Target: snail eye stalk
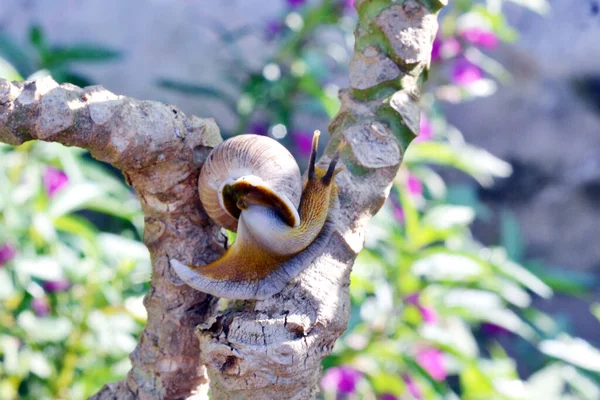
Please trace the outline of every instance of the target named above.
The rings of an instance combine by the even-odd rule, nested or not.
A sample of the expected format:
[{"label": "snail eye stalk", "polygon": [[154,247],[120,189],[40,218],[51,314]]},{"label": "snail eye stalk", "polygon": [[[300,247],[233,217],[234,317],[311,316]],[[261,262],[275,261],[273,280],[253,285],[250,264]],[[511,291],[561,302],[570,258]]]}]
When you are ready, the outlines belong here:
[{"label": "snail eye stalk", "polygon": [[313,179],[315,174],[315,166],[317,154],[319,137],[320,136],[320,132],[319,130],[315,130],[313,135],[312,142],[311,152],[309,160],[308,171],[308,177],[309,179]]},{"label": "snail eye stalk", "polygon": [[339,160],[341,151],[342,151],[346,144],[347,143],[343,140],[338,147],[335,152],[333,157],[330,162],[328,169],[325,175],[323,176],[322,181],[324,184],[329,185],[336,174],[342,170],[336,170],[336,166]]}]

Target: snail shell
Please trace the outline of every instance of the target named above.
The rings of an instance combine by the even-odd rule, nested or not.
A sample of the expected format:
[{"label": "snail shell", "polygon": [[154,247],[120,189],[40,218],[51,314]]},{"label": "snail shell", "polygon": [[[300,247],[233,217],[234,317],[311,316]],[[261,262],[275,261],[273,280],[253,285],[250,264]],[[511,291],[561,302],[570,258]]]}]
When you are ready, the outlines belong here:
[{"label": "snail shell", "polygon": [[182,280],[193,288],[215,296],[236,299],[264,299],[280,291],[314,259],[329,241],[333,232],[333,222],[329,214],[337,199],[337,187],[334,178],[341,169],[335,169],[343,144],[338,148],[326,170],[315,166],[319,132],[315,131],[306,179],[303,183],[297,164],[289,152],[275,140],[263,136],[249,135],[237,136],[222,143],[213,149],[203,167],[199,179],[199,195],[206,211],[213,220],[225,228],[238,232],[236,239],[220,259],[205,265],[187,265],[175,259],[170,259],[170,265]]},{"label": "snail shell", "polygon": [[275,140],[264,136],[248,134],[234,137],[221,143],[213,149],[202,168],[198,185],[199,195],[206,212],[217,224],[231,231],[237,231],[238,220],[241,212],[238,198],[240,193],[250,194],[275,210],[288,225],[295,227],[301,222],[298,212],[302,191],[302,180],[300,170],[294,158],[286,148]]}]

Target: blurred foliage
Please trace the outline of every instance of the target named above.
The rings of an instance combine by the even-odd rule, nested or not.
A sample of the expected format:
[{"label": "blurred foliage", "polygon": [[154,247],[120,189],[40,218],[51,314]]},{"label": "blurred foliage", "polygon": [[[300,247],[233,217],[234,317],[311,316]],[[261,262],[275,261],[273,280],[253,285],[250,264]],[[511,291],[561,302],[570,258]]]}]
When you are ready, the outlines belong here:
[{"label": "blurred foliage", "polygon": [[72,64],[81,63],[105,62],[119,58],[119,53],[115,51],[101,46],[84,43],[63,46],[51,45],[41,27],[32,25],[28,33],[28,41],[23,44],[17,44],[4,33],[0,31],[0,70],[0,74],[3,78],[12,80],[33,79],[50,74],[57,82],[62,83],[68,82],[80,86],[87,86],[91,84],[90,80],[72,69]]},{"label": "blurred foliage", "polygon": [[[105,383],[122,378],[131,367],[127,356],[134,348],[146,318],[142,300],[150,273],[149,253],[141,241],[143,218],[138,200],[112,170],[90,158],[86,151],[52,143],[30,142],[16,148],[0,143],[0,223],[0,399],[83,399],[94,393]],[[88,45],[62,47],[49,45],[39,27],[33,27],[29,33],[30,44],[18,47],[0,33],[0,77],[19,81],[24,75],[32,79],[51,73],[58,81],[88,86],[90,79],[71,71],[74,62],[110,60],[117,55],[113,51]]]},{"label": "blurred foliage", "polygon": [[[433,50],[419,137],[410,145],[388,201],[370,225],[365,250],[360,254],[352,274],[350,325],[324,364],[322,384],[324,399],[600,399],[600,352],[588,343],[569,334],[568,317],[543,313],[535,306],[555,292],[581,295],[598,284],[592,277],[557,268],[552,269],[535,260],[528,260],[517,220],[507,209],[498,216],[501,230],[498,246],[484,246],[473,237],[470,227],[474,220],[491,221],[494,214],[478,199],[477,185],[487,186],[511,173],[511,166],[480,148],[467,144],[458,130],[446,122],[440,102],[461,102],[493,94],[498,84],[510,83],[511,76],[493,57],[494,49],[517,38],[517,32],[508,25],[502,11],[503,1],[455,0],[444,10]],[[140,242],[143,219],[136,198],[116,175],[82,151],[40,142],[16,147],[0,145],[0,192],[9,194],[0,198],[0,399],[85,398],[107,382],[123,377],[129,366],[127,355],[133,348],[146,316],[141,301],[150,272],[148,253]],[[218,24],[214,27],[233,62],[223,64],[223,78],[217,85],[164,78],[157,82],[160,87],[219,102],[238,116],[234,129],[226,135],[250,132],[276,137],[293,150],[299,159],[306,158],[314,125],[325,124],[338,110],[337,90],[343,86],[353,42],[352,32],[356,17],[351,1],[327,0],[317,1],[287,0],[280,18],[230,31]],[[51,46],[39,28],[33,27],[26,46],[18,46],[0,34],[0,76],[16,79],[46,70],[60,81],[90,82],[75,72],[73,63],[81,61],[107,61],[118,55],[109,49],[85,45],[66,47]],[[250,66],[236,42],[258,32],[272,50],[259,69]],[[443,169],[456,169],[473,178],[473,184],[448,185],[443,179]],[[542,14],[550,9],[545,0],[511,0]],[[590,305],[590,323],[600,321],[600,305]]]}]

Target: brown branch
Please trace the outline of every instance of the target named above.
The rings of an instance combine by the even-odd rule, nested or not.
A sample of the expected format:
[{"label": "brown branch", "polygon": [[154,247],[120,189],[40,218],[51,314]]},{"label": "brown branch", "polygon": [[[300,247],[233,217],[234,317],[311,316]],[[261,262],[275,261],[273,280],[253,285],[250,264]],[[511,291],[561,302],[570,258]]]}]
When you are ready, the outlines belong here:
[{"label": "brown branch", "polygon": [[[337,230],[324,252],[280,293],[264,301],[235,302],[217,312],[213,298],[184,286],[169,267],[169,257],[198,265],[213,260],[220,253],[212,243],[218,229],[207,219],[198,200],[196,187],[199,165],[194,159],[194,153],[201,154],[221,141],[214,121],[187,117],[174,107],[117,96],[99,87],[80,89],[71,85],[58,85],[48,78],[34,82],[12,83],[0,80],[0,141],[16,145],[35,138],[89,149],[92,155],[121,169],[138,194],[146,217],[144,240],[150,251],[153,265],[152,287],[145,300],[149,318],[137,348],[131,356],[133,367],[126,380],[105,386],[95,399],[176,399],[188,397],[196,387],[205,382],[204,365],[210,378],[213,399],[249,398],[256,399],[303,399],[316,397],[322,361],[347,326],[349,314],[349,275],[353,261],[363,245],[366,223],[385,201],[407,145],[419,130],[419,84],[428,65],[432,42],[437,29],[436,15],[443,0],[355,0],[360,21],[356,31],[355,54],[350,66],[351,88],[341,94],[342,108],[329,127],[333,138],[328,150],[330,155],[343,137],[348,143],[341,159],[347,170],[338,175],[340,205],[336,212]],[[193,330],[196,324],[200,327],[197,338]],[[326,155],[319,163],[326,166]]]},{"label": "brown branch", "polygon": [[[215,323],[202,326],[199,334],[203,361],[206,365],[211,382],[211,393],[215,399],[249,398],[256,399],[311,399],[317,394],[322,359],[330,353],[335,342],[346,328],[349,316],[349,275],[353,261],[363,246],[366,224],[384,203],[407,146],[419,129],[419,85],[429,64],[432,43],[437,30],[437,12],[442,5],[438,0],[427,1],[429,8],[415,0],[393,1],[356,1],[360,19],[357,29],[355,54],[350,66],[350,89],[341,93],[342,107],[329,128],[333,137],[327,152],[331,155],[343,137],[348,143],[341,159],[347,170],[338,175],[340,207],[336,212],[337,230],[324,252],[279,294],[265,301],[249,302],[219,312]],[[319,161],[323,167],[328,163],[328,156]]]},{"label": "brown branch", "polygon": [[196,189],[199,167],[194,161],[194,150],[215,146],[221,139],[215,121],[184,116],[177,108],[150,101],[139,101],[115,95],[100,87],[79,88],[68,84],[59,86],[49,77],[32,82],[11,83],[0,79],[0,141],[16,145],[35,138],[88,149],[94,157],[120,168],[140,199],[145,216],[144,240],[150,251],[153,266],[152,287],[145,300],[149,321],[131,358],[133,367],[125,381],[105,387],[98,397],[137,398],[182,398],[206,381],[200,363],[195,326],[209,318],[215,303],[214,298],[186,287],[170,269],[168,258],[195,259],[201,262],[212,261],[220,252],[210,243],[216,232],[201,208]]}]

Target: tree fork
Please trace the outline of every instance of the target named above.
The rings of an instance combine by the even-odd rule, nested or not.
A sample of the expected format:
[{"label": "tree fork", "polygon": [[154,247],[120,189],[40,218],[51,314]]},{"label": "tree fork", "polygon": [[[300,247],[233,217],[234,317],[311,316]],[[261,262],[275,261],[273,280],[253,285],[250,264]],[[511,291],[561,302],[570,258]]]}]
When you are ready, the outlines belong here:
[{"label": "tree fork", "polygon": [[350,65],[350,89],[340,92],[341,108],[329,127],[333,139],[319,164],[325,166],[342,138],[347,142],[341,161],[347,169],[336,177],[340,190],[336,232],[324,252],[280,293],[264,301],[235,302],[217,310],[217,299],[187,287],[168,266],[170,257],[200,265],[212,261],[221,253],[216,238],[220,231],[206,216],[198,199],[196,185],[203,154],[222,140],[214,120],[187,116],[175,107],[115,95],[99,86],[81,88],[68,84],[59,85],[49,77],[31,82],[10,82],[0,79],[0,141],[15,145],[31,140],[51,141],[88,149],[93,156],[120,169],[139,197],[145,217],[144,241],[150,252],[153,268],[151,288],[144,301],[149,320],[131,357],[132,369],[124,380],[106,385],[93,399],[183,399],[205,389],[209,376],[211,395],[214,399],[248,398],[257,399],[312,399],[317,395],[322,359],[330,353],[335,342],[346,329],[349,315],[349,275],[355,258],[363,246],[366,224],[384,203],[407,146],[418,133],[420,85],[426,77],[433,40],[437,31],[437,14],[447,0],[355,0],[359,17],[354,55]]}]

